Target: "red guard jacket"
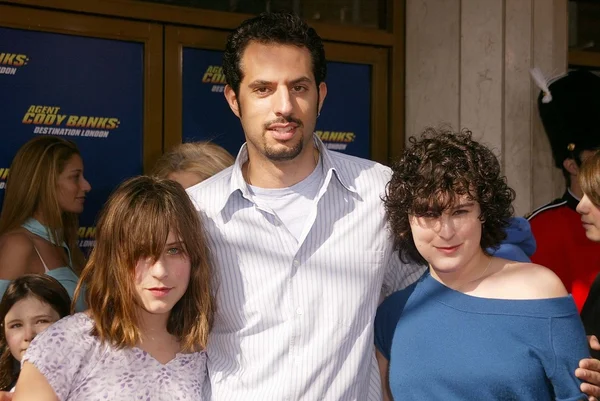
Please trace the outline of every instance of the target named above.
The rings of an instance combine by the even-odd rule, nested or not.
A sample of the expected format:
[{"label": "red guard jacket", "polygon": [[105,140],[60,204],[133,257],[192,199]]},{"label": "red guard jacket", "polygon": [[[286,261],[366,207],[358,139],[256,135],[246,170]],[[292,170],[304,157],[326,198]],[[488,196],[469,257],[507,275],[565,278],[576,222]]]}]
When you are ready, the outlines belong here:
[{"label": "red guard jacket", "polygon": [[600,243],[590,241],[586,236],[579,214],[575,210],[579,201],[567,190],[562,197],[534,211],[527,217],[530,223],[532,232],[536,240],[537,246],[536,252],[531,257],[532,262],[548,267],[558,275],[567,289],[573,296],[579,310],[583,307],[592,283],[600,271]]}]

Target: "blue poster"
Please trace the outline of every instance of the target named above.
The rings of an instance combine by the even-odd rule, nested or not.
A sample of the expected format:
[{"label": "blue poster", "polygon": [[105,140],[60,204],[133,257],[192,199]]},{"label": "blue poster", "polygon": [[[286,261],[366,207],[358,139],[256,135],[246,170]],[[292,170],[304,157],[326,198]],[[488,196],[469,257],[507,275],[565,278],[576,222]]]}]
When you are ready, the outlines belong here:
[{"label": "blue poster", "polygon": [[329,62],[326,82],[328,89],[327,95],[315,127],[316,133],[323,141],[329,149],[368,159],[371,157],[370,137],[371,123],[371,66],[364,64]]},{"label": "blue poster", "polygon": [[86,199],[84,212],[80,217],[80,245],[86,254],[93,245],[97,213],[113,189],[124,179],[142,173],[143,153],[143,44],[138,43],[6,28],[0,28],[0,90],[5,100],[0,110],[0,203],[4,193],[3,189],[10,164],[17,150],[31,138],[41,135],[59,136],[75,142],[80,150],[84,164],[84,175],[93,187]]},{"label": "blue poster", "polygon": [[[230,109],[224,97],[225,78],[222,71],[222,52],[192,48],[184,48],[183,52],[182,105],[182,136],[183,142],[210,140],[222,146],[235,156],[245,140],[243,131],[239,120]],[[364,158],[370,158],[371,97],[371,65],[334,62],[329,62],[327,78],[328,92],[322,111],[315,128],[316,132],[329,149]]]},{"label": "blue poster", "polygon": [[223,147],[235,157],[245,140],[243,131],[239,120],[230,109],[224,96],[225,78],[222,71],[222,52],[192,48],[183,48],[182,98],[182,142],[188,142],[209,140]]}]

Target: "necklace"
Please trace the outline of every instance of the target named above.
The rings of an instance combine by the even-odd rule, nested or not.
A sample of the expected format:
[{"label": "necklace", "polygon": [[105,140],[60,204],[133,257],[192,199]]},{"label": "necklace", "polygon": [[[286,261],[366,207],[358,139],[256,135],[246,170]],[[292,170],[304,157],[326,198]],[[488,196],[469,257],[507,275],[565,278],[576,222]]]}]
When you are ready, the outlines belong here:
[{"label": "necklace", "polygon": [[493,256],[492,258],[491,256],[489,262],[483,272],[474,279],[464,283],[460,285],[455,289],[458,291],[459,291],[464,287],[469,284],[474,282],[482,278],[488,270],[493,260]]}]

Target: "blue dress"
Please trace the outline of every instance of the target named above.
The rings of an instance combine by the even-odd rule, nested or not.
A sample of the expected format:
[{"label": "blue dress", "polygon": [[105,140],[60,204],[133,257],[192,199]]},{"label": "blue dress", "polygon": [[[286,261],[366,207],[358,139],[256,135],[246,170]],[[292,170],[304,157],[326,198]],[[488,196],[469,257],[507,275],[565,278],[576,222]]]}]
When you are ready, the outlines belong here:
[{"label": "blue dress", "polygon": [[507,300],[473,297],[446,287],[426,272],[416,283],[391,295],[378,308],[375,324],[375,339],[377,348],[389,361],[389,383],[394,400],[442,400],[447,401],[490,400],[587,400],[587,396],[579,391],[580,381],[573,375],[581,359],[589,356],[586,337],[577,309],[571,296],[547,299],[523,300]]},{"label": "blue dress", "polygon": [[[66,251],[68,256],[69,262],[68,266],[59,267],[51,270],[47,269],[43,260],[42,262],[47,271],[44,273],[56,279],[67,291],[72,300],[73,298],[75,289],[79,278],[78,277],[71,268],[72,262],[70,250],[64,242],[62,245]],[[30,232],[43,238],[49,242],[53,243],[46,227],[44,226],[38,221],[36,219],[30,218],[21,226]],[[75,311],[78,312],[87,310],[84,299],[84,292],[82,292],[76,302]],[[0,298],[2,297],[11,281],[12,280],[0,280]]]}]

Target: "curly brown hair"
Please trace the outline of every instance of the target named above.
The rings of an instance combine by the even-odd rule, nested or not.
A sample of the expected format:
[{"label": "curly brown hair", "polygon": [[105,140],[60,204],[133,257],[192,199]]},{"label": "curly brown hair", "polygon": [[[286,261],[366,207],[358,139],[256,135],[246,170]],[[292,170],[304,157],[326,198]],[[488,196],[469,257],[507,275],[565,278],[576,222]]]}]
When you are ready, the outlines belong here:
[{"label": "curly brown hair", "polygon": [[514,212],[512,204],[516,193],[506,184],[506,178],[501,172],[500,164],[492,151],[483,145],[473,140],[471,132],[465,129],[458,133],[446,128],[426,128],[420,139],[409,137],[410,146],[392,167],[393,175],[386,188],[386,194],[383,200],[395,245],[403,262],[427,263],[417,250],[413,238],[409,221],[410,216],[438,215],[454,206],[458,196],[465,195],[479,203],[481,211],[479,218],[483,223],[480,245],[484,252],[489,248],[497,248],[506,237],[505,230]]}]

